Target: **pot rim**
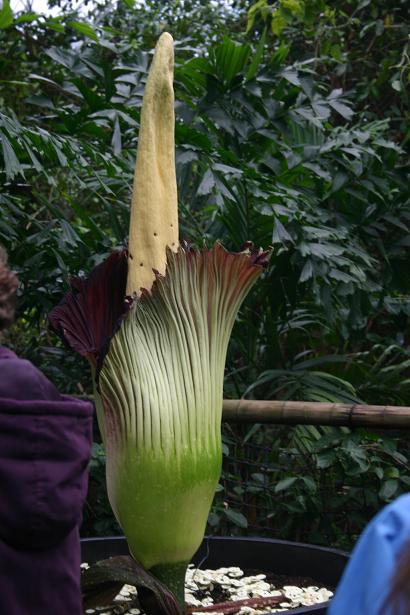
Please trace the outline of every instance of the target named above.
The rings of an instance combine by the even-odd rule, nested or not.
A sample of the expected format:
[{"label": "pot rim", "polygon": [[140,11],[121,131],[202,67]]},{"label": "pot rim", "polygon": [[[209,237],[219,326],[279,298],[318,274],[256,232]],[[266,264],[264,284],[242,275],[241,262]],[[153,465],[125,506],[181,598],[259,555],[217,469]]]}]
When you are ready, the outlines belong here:
[{"label": "pot rim", "polygon": [[[337,554],[350,558],[350,552],[340,549],[296,541],[290,541],[272,538],[256,536],[221,536],[205,535],[203,540],[235,542],[246,542],[248,541],[264,543],[270,543],[286,545],[292,545],[295,547],[300,547],[330,553]],[[89,543],[101,541],[110,541],[126,542],[126,537],[123,535],[115,535],[113,536],[103,536],[85,537],[81,538],[81,543]]]}]

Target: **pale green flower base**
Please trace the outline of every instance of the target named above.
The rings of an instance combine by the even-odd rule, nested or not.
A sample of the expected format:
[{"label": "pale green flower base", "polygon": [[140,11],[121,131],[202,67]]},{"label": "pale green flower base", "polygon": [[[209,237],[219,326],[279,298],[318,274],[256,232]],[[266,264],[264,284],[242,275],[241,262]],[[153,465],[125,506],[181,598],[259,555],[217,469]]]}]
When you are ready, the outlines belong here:
[{"label": "pale green flower base", "polygon": [[201,542],[204,534],[208,514],[221,471],[221,449],[216,447],[211,455],[203,444],[203,453],[187,451],[180,457],[173,457],[152,451],[130,451],[114,456],[110,453],[108,442],[107,459],[107,485],[111,504],[119,522],[127,538],[131,553],[147,570],[160,564],[170,564],[189,561]]}]

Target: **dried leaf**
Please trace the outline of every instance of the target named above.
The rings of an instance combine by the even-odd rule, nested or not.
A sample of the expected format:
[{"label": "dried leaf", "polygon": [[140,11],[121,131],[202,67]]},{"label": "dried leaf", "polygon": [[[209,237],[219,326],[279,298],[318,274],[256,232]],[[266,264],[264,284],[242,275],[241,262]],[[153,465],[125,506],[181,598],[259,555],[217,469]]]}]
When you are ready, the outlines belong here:
[{"label": "dried leaf", "polygon": [[148,615],[181,615],[180,607],[176,598],[168,588],[140,564],[129,556],[118,556],[97,562],[82,572],[81,582],[84,604],[86,608],[93,608],[97,606],[108,606],[103,602],[108,600],[112,601],[124,584],[134,585],[137,589],[139,602],[141,606]]}]

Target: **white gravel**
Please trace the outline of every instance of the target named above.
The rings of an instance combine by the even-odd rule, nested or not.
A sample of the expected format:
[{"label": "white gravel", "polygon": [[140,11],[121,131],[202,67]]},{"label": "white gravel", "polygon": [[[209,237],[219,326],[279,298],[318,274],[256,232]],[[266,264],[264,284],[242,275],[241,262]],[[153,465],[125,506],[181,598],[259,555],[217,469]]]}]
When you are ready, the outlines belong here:
[{"label": "white gravel", "polygon": [[[259,615],[277,612],[285,612],[299,607],[310,606],[325,602],[333,596],[332,592],[325,587],[313,586],[302,587],[287,585],[278,588],[266,581],[266,575],[260,574],[245,576],[243,571],[237,567],[223,567],[215,570],[205,569],[198,569],[191,565],[187,570],[185,602],[192,607],[199,607],[192,615],[202,615],[201,607],[211,606],[214,602],[211,593],[216,588],[222,590],[226,596],[224,600],[242,600],[251,598],[273,596],[283,596],[283,601],[278,605],[259,608],[243,607],[238,611],[238,615]],[[124,585],[114,600],[118,602],[131,601],[137,593],[136,587],[129,585]],[[114,615],[114,610],[94,609],[87,609],[86,614],[105,615]],[[144,615],[143,611],[137,608],[131,608],[122,613],[126,615]],[[208,611],[205,615],[221,615],[221,613]],[[85,568],[89,566],[86,564],[81,565]]]}]

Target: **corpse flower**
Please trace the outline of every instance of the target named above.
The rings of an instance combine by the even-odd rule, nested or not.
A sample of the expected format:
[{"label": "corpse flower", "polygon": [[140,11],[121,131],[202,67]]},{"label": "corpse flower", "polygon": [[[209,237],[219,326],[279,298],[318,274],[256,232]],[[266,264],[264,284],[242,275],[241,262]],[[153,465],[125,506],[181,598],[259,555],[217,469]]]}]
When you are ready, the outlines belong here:
[{"label": "corpse flower", "polygon": [[267,262],[268,254],[248,244],[238,253],[227,252],[220,244],[195,250],[186,244],[178,246],[178,224],[174,150],[173,47],[171,36],[165,32],[158,41],[144,95],[132,203],[128,250],[115,251],[86,278],[75,278],[70,281],[71,290],[50,315],[51,325],[71,347],[90,361],[95,385],[97,415],[106,451],[108,495],[114,512],[125,533],[132,556],[172,590],[183,610],[184,580],[187,565],[202,541],[207,518],[221,470],[221,424],[224,366],[230,334],[240,305]]}]

